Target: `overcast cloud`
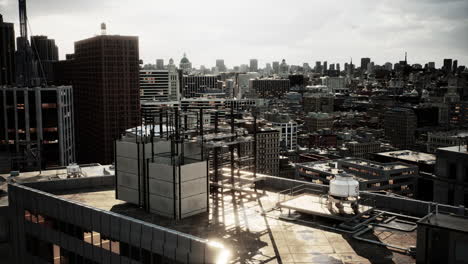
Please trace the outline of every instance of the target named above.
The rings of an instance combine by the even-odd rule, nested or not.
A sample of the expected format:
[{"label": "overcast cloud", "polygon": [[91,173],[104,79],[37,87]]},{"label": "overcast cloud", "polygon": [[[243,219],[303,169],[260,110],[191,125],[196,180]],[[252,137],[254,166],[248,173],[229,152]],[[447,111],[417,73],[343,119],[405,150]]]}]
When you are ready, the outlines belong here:
[{"label": "overcast cloud", "polygon": [[[228,67],[245,63],[251,58],[258,58],[260,65],[285,58],[289,64],[300,64],[307,62],[313,65],[316,60],[326,60],[330,63],[348,61],[351,56],[356,63],[363,57],[370,57],[378,64],[402,60],[407,50],[410,63],[424,63],[435,60],[437,68],[441,65],[443,58],[459,59],[459,64],[468,64],[468,0],[363,0],[359,1],[339,0],[238,0],[234,1],[216,0],[173,0],[169,1],[151,0],[28,0],[28,15],[33,34],[41,34],[56,39],[62,59],[66,53],[73,53],[73,42],[98,34],[100,22],[107,22],[108,34],[135,35],[140,38],[140,57],[146,62],[154,63],[156,58],[168,59],[172,57],[178,62],[185,51],[194,65],[213,66],[217,58],[223,58]],[[0,11],[6,22],[14,22],[18,33],[18,0],[0,0]]]}]

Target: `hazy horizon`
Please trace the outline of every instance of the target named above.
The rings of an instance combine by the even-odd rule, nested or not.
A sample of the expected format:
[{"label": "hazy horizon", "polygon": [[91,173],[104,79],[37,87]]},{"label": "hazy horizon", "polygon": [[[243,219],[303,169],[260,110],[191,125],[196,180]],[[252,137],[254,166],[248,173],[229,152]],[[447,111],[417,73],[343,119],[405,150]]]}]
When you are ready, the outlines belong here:
[{"label": "hazy horizon", "polygon": [[[109,34],[130,35],[139,36],[140,57],[146,63],[155,63],[156,59],[163,58],[167,64],[170,57],[178,64],[184,52],[195,67],[202,65],[213,67],[216,59],[224,59],[226,66],[231,68],[235,65],[248,64],[251,58],[259,59],[259,67],[284,58],[288,64],[302,65],[306,61],[312,68],[316,61],[328,60],[328,64],[348,62],[352,56],[354,64],[359,66],[361,57],[369,57],[378,64],[403,60],[405,51],[408,51],[408,62],[423,64],[433,60],[439,68],[444,58],[458,59],[459,66],[468,64],[468,0],[439,1],[435,0],[423,0],[407,2],[403,0],[363,1],[358,2],[333,0],[325,2],[321,1],[302,0],[286,2],[274,0],[242,1],[231,2],[210,0],[200,1],[178,1],[162,2],[146,0],[142,1],[102,0],[98,2],[90,0],[73,1],[69,0],[29,0],[27,4],[30,27],[29,35],[44,35],[56,40],[62,60],[67,53],[73,53],[73,42],[100,34],[100,22],[106,22]],[[0,0],[0,10],[5,22],[15,22],[15,34],[19,35],[18,22],[18,0]]]}]

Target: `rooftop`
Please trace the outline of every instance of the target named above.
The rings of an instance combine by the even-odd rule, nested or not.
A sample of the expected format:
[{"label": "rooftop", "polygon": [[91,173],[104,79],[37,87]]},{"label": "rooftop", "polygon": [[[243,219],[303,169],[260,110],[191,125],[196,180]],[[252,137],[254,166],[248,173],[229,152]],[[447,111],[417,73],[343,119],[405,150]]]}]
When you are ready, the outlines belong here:
[{"label": "rooftop", "polygon": [[435,164],[436,158],[437,157],[433,154],[426,153],[407,150],[400,150],[396,151],[393,151],[378,153],[378,155],[383,156],[414,162],[424,163],[429,164]]},{"label": "rooftop", "polygon": [[435,226],[448,229],[455,230],[463,232],[468,233],[468,227],[467,223],[468,219],[467,217],[457,216],[452,215],[450,214],[438,213],[436,214],[432,214],[420,220],[419,223],[428,225]]},{"label": "rooftop", "polygon": [[453,146],[449,147],[439,148],[437,149],[439,150],[451,152],[455,152],[459,153],[466,154],[468,155],[468,150],[466,145],[461,145],[463,146]]},{"label": "rooftop", "polygon": [[[277,210],[270,211],[275,205],[277,201],[277,192],[268,192],[242,196],[228,191],[220,193],[211,197],[210,212],[178,221],[169,220],[146,212],[134,205],[115,199],[115,190],[84,189],[77,193],[63,193],[58,196],[101,209],[111,211],[182,232],[221,243],[231,252],[231,263],[372,263],[386,261],[397,263],[413,263],[414,259],[406,255],[375,245],[362,242],[354,239],[350,236],[319,226],[323,224],[333,225],[329,221],[317,220],[307,216],[301,217],[301,221],[292,222],[279,219],[281,212]],[[416,232],[409,233],[396,231],[378,227],[374,232],[367,233],[368,238],[407,247],[416,245]]]},{"label": "rooftop", "polygon": [[347,163],[351,163],[357,165],[374,168],[377,169],[385,170],[404,169],[413,167],[415,166],[408,165],[404,163],[399,162],[385,163],[380,163],[368,160],[360,159],[343,159],[342,161]]}]

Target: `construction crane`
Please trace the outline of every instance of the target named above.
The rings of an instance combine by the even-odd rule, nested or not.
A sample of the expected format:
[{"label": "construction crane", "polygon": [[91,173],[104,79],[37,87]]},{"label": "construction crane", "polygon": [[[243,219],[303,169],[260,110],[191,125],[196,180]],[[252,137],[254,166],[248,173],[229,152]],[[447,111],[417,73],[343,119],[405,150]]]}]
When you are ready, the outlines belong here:
[{"label": "construction crane", "polygon": [[37,67],[41,65],[36,62],[34,55],[33,50],[28,40],[28,20],[27,15],[26,0],[18,0],[19,8],[20,30],[20,36],[18,39],[18,44],[17,59],[18,63],[17,67],[17,83],[22,86],[26,87],[31,86],[36,86],[41,83],[40,79],[38,75],[38,71]]}]

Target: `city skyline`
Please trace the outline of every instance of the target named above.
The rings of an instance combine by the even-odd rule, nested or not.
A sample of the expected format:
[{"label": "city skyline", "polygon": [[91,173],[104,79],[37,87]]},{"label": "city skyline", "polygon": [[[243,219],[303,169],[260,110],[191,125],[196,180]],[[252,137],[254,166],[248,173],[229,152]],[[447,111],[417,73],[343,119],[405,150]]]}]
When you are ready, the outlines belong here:
[{"label": "city skyline", "polygon": [[[106,21],[109,34],[136,35],[140,40],[141,59],[146,63],[155,63],[156,59],[163,58],[167,62],[172,56],[177,64],[185,51],[195,67],[202,65],[210,67],[215,65],[216,59],[224,59],[226,67],[249,63],[249,59],[257,58],[260,66],[285,58],[287,63],[299,65],[306,62],[312,65],[316,60],[343,64],[352,58],[355,63],[362,57],[369,57],[378,64],[401,61],[404,57],[404,51],[408,52],[409,64],[434,61],[437,68],[441,67],[444,58],[458,59],[460,66],[468,62],[468,53],[465,48],[468,44],[468,37],[464,33],[468,31],[467,15],[468,1],[445,1],[441,2],[429,0],[398,4],[392,1],[349,3],[341,1],[326,3],[298,1],[296,5],[287,5],[277,2],[256,1],[247,5],[240,4],[225,8],[222,13],[214,7],[214,1],[173,3],[161,3],[143,2],[138,6],[128,4],[123,1],[101,1],[97,3],[86,0],[76,4],[72,1],[55,1],[28,2],[28,16],[32,27],[30,35],[46,35],[56,40],[60,53],[60,58],[64,59],[66,53],[73,53],[73,42],[99,34],[99,24]],[[15,34],[19,34],[18,25],[17,2],[12,0],[2,0],[0,6],[5,21],[15,23]],[[140,21],[137,23],[127,23],[131,20]],[[66,9],[74,11],[67,14]]]}]

